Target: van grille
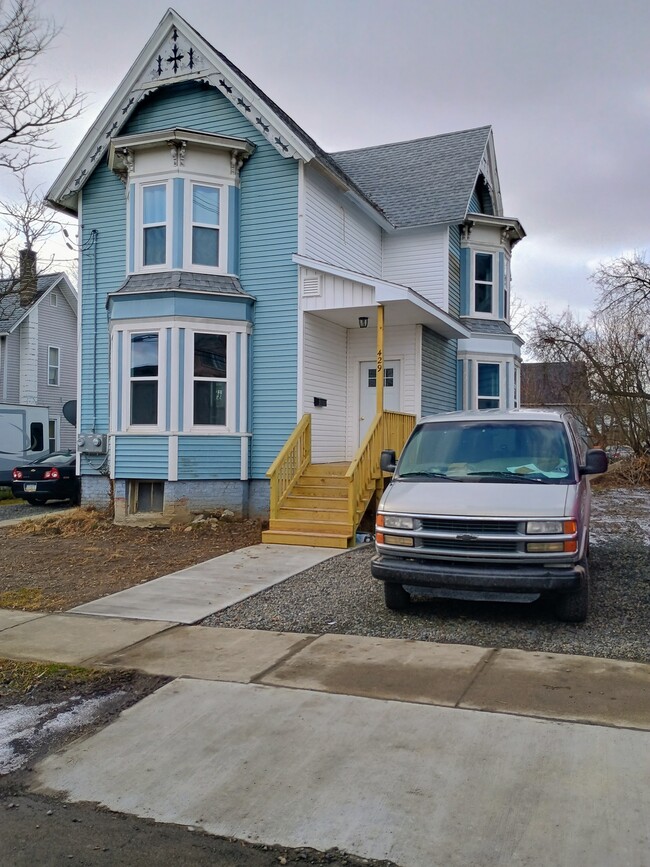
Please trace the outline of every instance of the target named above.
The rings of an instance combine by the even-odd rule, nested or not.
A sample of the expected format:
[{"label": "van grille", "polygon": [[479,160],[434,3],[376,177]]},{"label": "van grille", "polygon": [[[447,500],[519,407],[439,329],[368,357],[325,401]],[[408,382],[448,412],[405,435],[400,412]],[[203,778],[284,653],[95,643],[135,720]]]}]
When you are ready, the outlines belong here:
[{"label": "van grille", "polygon": [[484,538],[476,541],[451,539],[445,539],[421,537],[420,542],[420,547],[424,549],[430,549],[468,553],[492,552],[493,553],[513,553],[518,551],[518,542],[498,541],[489,541]]},{"label": "van grille", "polygon": [[518,531],[518,523],[514,521],[498,521],[446,519],[442,518],[421,518],[422,531],[439,532],[451,534],[459,534],[464,533],[481,534],[515,535]]}]

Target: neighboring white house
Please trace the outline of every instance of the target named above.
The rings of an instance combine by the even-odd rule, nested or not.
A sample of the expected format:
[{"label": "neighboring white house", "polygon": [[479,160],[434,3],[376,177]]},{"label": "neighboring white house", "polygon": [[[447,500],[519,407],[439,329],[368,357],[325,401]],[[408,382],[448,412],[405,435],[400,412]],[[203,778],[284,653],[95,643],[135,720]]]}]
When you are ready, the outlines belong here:
[{"label": "neighboring white house", "polygon": [[63,405],[77,397],[77,293],[65,273],[52,273],[30,279],[24,279],[14,288],[7,283],[0,285],[0,404],[11,404],[45,406],[49,411],[48,437],[50,450],[75,449],[76,429],[63,415]]}]

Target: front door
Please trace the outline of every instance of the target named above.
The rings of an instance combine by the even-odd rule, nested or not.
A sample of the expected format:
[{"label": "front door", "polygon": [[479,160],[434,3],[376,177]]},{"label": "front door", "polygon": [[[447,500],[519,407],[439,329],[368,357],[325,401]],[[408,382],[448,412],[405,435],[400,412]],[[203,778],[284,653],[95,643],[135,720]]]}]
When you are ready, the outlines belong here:
[{"label": "front door", "polygon": [[[360,362],[360,396],[359,443],[362,442],[369,427],[376,414],[376,362]],[[400,411],[400,391],[401,361],[389,360],[384,363],[384,410]]]}]

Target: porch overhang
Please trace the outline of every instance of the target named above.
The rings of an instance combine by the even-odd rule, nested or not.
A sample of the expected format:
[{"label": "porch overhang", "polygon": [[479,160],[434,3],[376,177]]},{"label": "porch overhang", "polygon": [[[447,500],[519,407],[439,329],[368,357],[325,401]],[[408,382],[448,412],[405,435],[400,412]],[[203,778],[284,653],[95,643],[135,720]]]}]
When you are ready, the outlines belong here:
[{"label": "porch overhang", "polygon": [[313,314],[347,328],[358,328],[358,316],[367,316],[369,327],[376,327],[377,321],[376,309],[379,304],[385,307],[386,326],[410,325],[419,324],[424,325],[447,339],[465,339],[471,337],[471,332],[458,320],[407,286],[397,284],[300,255],[295,254],[292,259],[299,266],[361,284],[373,290],[373,301],[368,305],[347,306],[338,300],[336,303],[321,305],[316,309],[308,310]]}]

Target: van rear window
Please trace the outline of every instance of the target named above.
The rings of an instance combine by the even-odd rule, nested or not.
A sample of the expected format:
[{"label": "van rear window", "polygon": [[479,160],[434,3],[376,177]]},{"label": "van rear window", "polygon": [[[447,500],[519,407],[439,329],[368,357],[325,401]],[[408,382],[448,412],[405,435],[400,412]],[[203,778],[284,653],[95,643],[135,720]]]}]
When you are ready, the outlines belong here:
[{"label": "van rear window", "polygon": [[562,422],[532,421],[494,421],[484,422],[474,420],[424,423],[418,426],[403,451],[397,469],[396,478],[446,478],[459,481],[475,481],[547,483],[565,484],[574,480],[574,470],[567,433]]}]

